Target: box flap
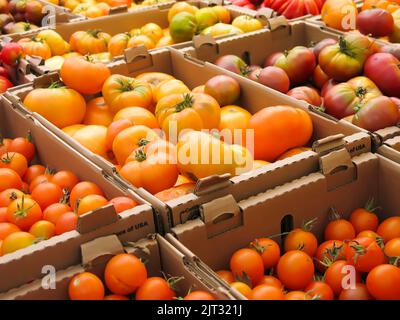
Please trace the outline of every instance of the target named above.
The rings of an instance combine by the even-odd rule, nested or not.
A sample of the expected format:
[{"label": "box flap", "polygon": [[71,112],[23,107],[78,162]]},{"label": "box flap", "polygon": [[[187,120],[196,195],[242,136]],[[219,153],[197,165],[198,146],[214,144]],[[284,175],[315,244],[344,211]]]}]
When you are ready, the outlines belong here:
[{"label": "box flap", "polygon": [[288,26],[290,25],[284,16],[278,16],[273,18],[268,19],[269,30],[273,31],[281,27]]},{"label": "box flap", "polygon": [[312,146],[312,150],[322,156],[327,154],[332,151],[336,150],[341,149],[346,145],[346,141],[344,139],[344,135],[342,134],[336,134],[338,135],[333,135],[313,142]]},{"label": "box flap", "polygon": [[389,139],[400,135],[400,128],[399,128],[395,126],[390,126],[392,127],[389,127],[375,131],[374,134],[378,135],[380,137],[381,141],[382,142],[383,142]]},{"label": "box flap", "polygon": [[130,72],[139,70],[145,68],[151,67],[153,64],[152,57],[147,50],[144,45],[139,45],[141,46],[137,46],[129,48],[124,50],[124,58],[127,64],[128,70]]},{"label": "box flap", "polygon": [[48,87],[53,83],[61,81],[60,77],[58,72],[52,72],[40,76],[34,79],[33,83],[33,87],[36,88],[43,88]]},{"label": "box flap", "polygon": [[109,13],[109,15],[119,14],[120,13],[124,13],[128,12],[128,8],[127,5],[121,5],[119,6],[115,6],[110,8]]},{"label": "box flap", "polygon": [[89,242],[82,244],[81,246],[82,264],[85,265],[92,263],[99,258],[106,255],[115,255],[124,252],[123,246],[116,235],[111,235],[109,236],[101,237]]},{"label": "box flap", "polygon": [[196,182],[196,185],[194,190],[194,194],[198,196],[199,196],[210,193],[216,190],[217,190],[230,186],[231,183],[229,179],[230,179],[230,174],[226,173],[226,174],[219,175],[215,175],[200,179]]},{"label": "box flap", "polygon": [[113,205],[109,204],[101,208],[101,210],[95,210],[79,216],[78,221],[77,230],[80,234],[84,234],[95,230],[101,227],[117,222],[119,218],[117,214]]}]

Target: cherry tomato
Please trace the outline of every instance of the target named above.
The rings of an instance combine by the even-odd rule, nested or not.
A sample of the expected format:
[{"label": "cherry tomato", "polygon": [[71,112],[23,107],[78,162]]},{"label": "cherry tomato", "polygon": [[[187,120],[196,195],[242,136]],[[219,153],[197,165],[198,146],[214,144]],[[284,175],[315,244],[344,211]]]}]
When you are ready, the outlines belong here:
[{"label": "cherry tomato", "polygon": [[1,222],[0,225],[0,240],[3,240],[9,235],[16,232],[21,231],[19,227],[14,224],[7,222]]},{"label": "cherry tomato", "polygon": [[353,283],[360,282],[360,275],[358,271],[350,264],[347,261],[341,260],[334,262],[329,266],[325,272],[325,281],[330,287],[332,289],[336,296],[338,296],[348,282],[342,283],[347,280],[351,281],[351,277],[354,275],[355,278]]},{"label": "cherry tomato", "polygon": [[230,261],[230,268],[232,272],[236,278],[241,279],[248,277],[251,282],[253,286],[257,285],[262,278],[264,274],[264,266],[262,257],[254,250],[245,248],[244,249],[240,249],[233,254]]},{"label": "cherry tomato", "polygon": [[217,271],[216,274],[229,284],[233,283],[235,280],[233,275],[231,271],[225,270],[219,270],[221,271]]},{"label": "cherry tomato", "polygon": [[76,230],[77,225],[78,221],[78,216],[76,213],[72,212],[66,212],[59,216],[57,220],[55,225],[55,229],[56,235],[58,235],[71,231]]},{"label": "cherry tomato", "polygon": [[110,295],[106,296],[105,295],[104,300],[129,300],[129,298],[123,295],[119,295],[112,294]]},{"label": "cherry tomato", "polygon": [[344,260],[346,259],[344,251],[344,244],[342,241],[332,240],[328,240],[319,245],[315,257],[315,266],[319,271],[324,272],[328,268],[324,265],[327,262],[333,262],[337,260]]},{"label": "cherry tomato", "polygon": [[43,219],[55,224],[57,223],[59,217],[63,214],[69,212],[73,211],[72,210],[70,206],[64,203],[54,203],[47,207],[43,212]]},{"label": "cherry tomato", "polygon": [[28,231],[31,226],[36,222],[42,219],[42,211],[40,207],[36,201],[29,198],[24,197],[15,200],[7,207],[7,220],[12,223],[18,226],[22,231]]},{"label": "cherry tomato", "polygon": [[65,170],[63,170],[56,173],[51,177],[50,182],[51,182],[57,185],[62,189],[66,189],[70,192],[73,188],[79,181],[77,177],[73,172]]},{"label": "cherry tomato", "polygon": [[353,211],[350,216],[349,220],[350,222],[353,226],[355,230],[356,234],[366,230],[376,231],[377,228],[379,223],[378,217],[376,215],[373,211],[374,210],[373,205],[373,200],[369,200],[365,208],[359,208]]},{"label": "cherry tomato", "polygon": [[105,291],[104,286],[101,280],[97,276],[92,273],[87,272],[83,272],[73,277],[70,282],[68,290],[70,299],[73,300],[103,300]]},{"label": "cherry tomato", "polygon": [[4,239],[2,245],[2,254],[4,255],[24,248],[34,244],[36,240],[34,236],[29,233],[20,231],[11,234]]},{"label": "cherry tomato", "polygon": [[371,270],[367,277],[366,282],[367,287],[369,292],[375,299],[380,300],[400,300],[400,270],[398,267],[388,264],[383,264],[378,266]]},{"label": "cherry tomato", "polygon": [[108,201],[107,199],[102,196],[94,194],[90,195],[88,195],[82,198],[78,201],[78,204],[77,213],[79,216],[89,212],[93,211],[106,205],[107,205]]},{"label": "cherry tomato", "polygon": [[333,300],[334,298],[334,294],[331,288],[327,283],[320,281],[312,281],[305,289],[305,290],[309,295],[312,298],[320,300]]},{"label": "cherry tomato", "polygon": [[286,252],[293,250],[301,250],[308,254],[311,258],[314,256],[317,250],[318,244],[317,238],[310,231],[312,222],[316,220],[312,220],[308,223],[304,224],[303,228],[298,228],[291,231],[286,237],[284,241],[284,248]]},{"label": "cherry tomato", "polygon": [[259,283],[259,285],[263,284],[267,284],[271,286],[274,286],[281,289],[283,288],[283,285],[281,281],[277,278],[273,276],[269,275],[264,275],[262,279]]},{"label": "cherry tomato", "polygon": [[55,225],[49,221],[41,220],[34,223],[29,230],[29,232],[37,238],[45,240],[50,238],[54,236],[55,234]]},{"label": "cherry tomato", "polygon": [[136,300],[173,300],[175,297],[175,292],[171,288],[169,284],[165,279],[158,277],[151,277],[146,279],[144,283],[140,286],[136,293]]},{"label": "cherry tomato", "polygon": [[278,244],[273,240],[268,238],[258,238],[249,245],[253,248],[261,255],[263,261],[264,267],[264,269],[268,269],[272,268],[276,266],[280,258],[280,248]]},{"label": "cherry tomato", "polygon": [[330,221],[326,227],[325,229],[324,236],[325,240],[341,240],[339,241],[349,240],[353,239],[355,236],[355,231],[353,226],[349,221],[342,219],[335,219],[337,220]]},{"label": "cherry tomato", "polygon": [[8,207],[8,206],[12,201],[17,199],[18,198],[22,198],[22,196],[30,197],[28,196],[27,196],[21,191],[17,189],[16,189],[13,188],[2,191],[0,194],[0,207]]},{"label": "cherry tomato", "polygon": [[46,169],[44,166],[40,165],[33,165],[29,167],[28,167],[23,178],[24,181],[29,184],[37,177],[41,175],[45,174]]},{"label": "cherry tomato", "polygon": [[366,285],[361,283],[356,283],[354,288],[343,289],[341,292],[339,296],[339,300],[371,300],[373,299],[368,290]]},{"label": "cherry tomato", "polygon": [[28,168],[28,163],[26,159],[22,154],[15,152],[7,152],[0,157],[0,168],[8,168],[13,170],[22,178],[26,172]]},{"label": "cherry tomato", "polygon": [[246,284],[242,282],[234,282],[229,285],[236,290],[244,296],[249,299],[250,296],[252,292],[252,289]]},{"label": "cherry tomato", "polygon": [[255,287],[252,291],[249,297],[250,300],[283,300],[286,298],[285,297],[282,290],[273,286],[263,284]]},{"label": "cherry tomato", "polygon": [[105,196],[104,195],[101,189],[95,184],[91,182],[86,181],[82,181],[75,185],[71,191],[70,196],[70,206],[74,209],[76,208],[77,200],[78,200],[88,195],[96,194],[101,196]]},{"label": "cherry tomato", "polygon": [[306,292],[302,291],[290,291],[292,292],[288,292],[285,296],[285,300],[311,300],[311,298]]},{"label": "cherry tomato", "polygon": [[216,300],[214,296],[211,294],[205,291],[197,290],[198,291],[194,291],[185,296],[186,297],[182,300]]},{"label": "cherry tomato", "polygon": [[385,219],[384,221],[380,222],[382,223],[378,226],[377,233],[377,234],[383,238],[385,243],[390,240],[394,238],[400,237],[400,217],[396,216]]},{"label": "cherry tomato", "polygon": [[33,143],[31,142],[32,138],[30,134],[25,138],[21,137],[18,137],[12,140],[8,148],[9,153],[10,152],[17,152],[21,154],[25,157],[28,162],[30,162],[33,160],[35,153],[35,147]]},{"label": "cherry tomato", "polygon": [[112,199],[108,202],[111,204],[113,204],[117,214],[121,213],[127,210],[134,208],[137,204],[134,200],[128,197],[117,197]]}]

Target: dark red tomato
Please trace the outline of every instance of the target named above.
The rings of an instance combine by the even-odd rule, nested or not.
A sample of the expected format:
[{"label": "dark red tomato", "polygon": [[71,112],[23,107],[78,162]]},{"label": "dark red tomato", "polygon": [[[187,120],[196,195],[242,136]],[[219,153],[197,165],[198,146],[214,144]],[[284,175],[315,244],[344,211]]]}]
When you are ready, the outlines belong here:
[{"label": "dark red tomato", "polygon": [[10,71],[6,68],[2,66],[0,66],[0,76],[2,76],[8,79],[10,78]]},{"label": "dark red tomato", "polygon": [[284,1],[278,0],[272,0],[271,7],[280,14],[283,15],[288,19],[292,19],[304,16],[308,14],[314,15],[318,15],[320,13],[320,9],[315,0],[288,0]]},{"label": "dark red tomato", "polygon": [[226,55],[219,57],[215,62],[216,65],[222,68],[241,75],[247,75],[248,73],[248,66],[242,59],[237,56],[233,55]]},{"label": "dark red tomato", "polygon": [[303,46],[296,46],[280,57],[275,61],[274,66],[282,68],[286,72],[289,77],[292,86],[298,85],[306,82],[313,75],[316,65],[316,61],[315,57],[313,53],[310,49]]},{"label": "dark red tomato", "polygon": [[362,272],[370,272],[373,268],[386,262],[386,259],[383,251],[377,243],[375,239],[368,237],[361,237],[353,240],[345,244],[345,252],[348,263],[354,265],[357,271]]},{"label": "dark red tomato", "polygon": [[318,64],[314,71],[313,78],[313,82],[316,87],[320,89],[322,89],[329,79],[329,76],[321,69],[319,65]]},{"label": "dark red tomato", "polygon": [[273,66],[278,59],[284,56],[284,53],[282,52],[276,52],[267,56],[264,62],[264,67],[271,66]]},{"label": "dark red tomato", "polygon": [[356,25],[357,23],[357,29],[362,33],[366,35],[371,35],[374,37],[383,37],[389,35],[393,32],[394,28],[394,20],[392,14],[386,10],[378,8],[372,8],[360,12],[357,16]]},{"label": "dark red tomato", "polygon": [[339,83],[333,79],[329,79],[323,86],[321,89],[321,96],[324,97],[325,97],[326,93],[333,87]]},{"label": "dark red tomato", "polygon": [[262,69],[259,73],[258,78],[258,82],[264,85],[281,92],[284,93],[288,92],[288,91],[290,87],[290,81],[288,76],[284,70],[280,68],[273,66],[269,66]]},{"label": "dark red tomato", "polygon": [[357,112],[353,118],[352,123],[360,127],[373,132],[377,130],[396,125],[399,119],[399,110],[397,106],[393,100],[385,96],[381,96],[372,99],[366,102],[364,106]]},{"label": "dark red tomato", "polygon": [[400,61],[393,55],[389,53],[376,53],[371,56],[367,59],[364,67],[364,71],[365,75],[373,81],[385,95],[392,96],[400,98]]},{"label": "dark red tomato", "polygon": [[312,105],[317,106],[321,106],[322,102],[322,100],[317,90],[307,86],[301,86],[292,89],[286,94],[298,100],[302,100]]},{"label": "dark red tomato", "polygon": [[330,45],[333,45],[337,43],[337,40],[330,38],[326,38],[316,43],[312,48],[312,50],[315,56],[317,61],[318,61],[318,57],[320,52],[326,47]]}]

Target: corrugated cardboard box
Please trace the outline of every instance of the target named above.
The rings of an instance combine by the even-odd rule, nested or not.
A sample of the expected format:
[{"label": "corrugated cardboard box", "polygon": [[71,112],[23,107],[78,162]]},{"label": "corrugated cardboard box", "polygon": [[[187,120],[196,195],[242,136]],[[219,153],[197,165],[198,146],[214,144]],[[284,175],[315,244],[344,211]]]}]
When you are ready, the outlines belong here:
[{"label": "corrugated cardboard box", "polygon": [[156,231],[154,220],[153,211],[149,204],[132,191],[120,184],[116,183],[110,175],[88,160],[44,127],[36,120],[29,116],[22,114],[2,101],[0,108],[0,133],[5,137],[25,137],[30,130],[37,152],[37,160],[52,169],[59,170],[72,170],[81,181],[91,181],[97,184],[109,199],[114,197],[126,195],[135,200],[140,205],[117,216],[113,206],[108,206],[80,216],[77,229],[38,243],[34,245],[0,257],[0,293],[43,276],[42,271],[43,265],[48,264],[52,265],[57,269],[63,269],[73,264],[79,263],[80,257],[77,251],[81,244],[101,236],[116,233],[123,242],[127,239],[136,240]]},{"label": "corrugated cardboard box", "polygon": [[94,273],[103,279],[105,267],[108,261],[115,255],[121,253],[131,253],[145,260],[149,278],[151,276],[183,277],[183,279],[176,284],[177,297],[184,297],[189,291],[198,290],[203,290],[212,293],[216,299],[227,300],[235,299],[235,296],[226,288],[215,286],[214,281],[197,270],[195,263],[191,258],[174,246],[159,234],[153,234],[136,242],[126,243],[121,243],[116,236],[107,236],[98,238],[87,243],[82,244],[80,248],[77,248],[77,252],[81,257],[80,264],[72,265],[66,269],[58,271],[53,280],[55,281],[53,289],[46,289],[44,285],[51,285],[50,279],[38,279],[31,283],[11,290],[4,294],[0,294],[0,300],[21,300],[65,300],[69,299],[68,292],[68,287],[69,283],[74,276],[85,271]]},{"label": "corrugated cardboard box", "polygon": [[[261,191],[267,186],[277,185],[298,177],[298,167],[314,168],[313,159],[317,159],[317,153],[309,151],[302,154],[232,178],[225,176],[211,177],[199,180],[194,193],[163,203],[143,189],[133,189],[152,203],[159,213],[164,231],[168,231],[170,227],[182,223],[198,214],[198,205],[224,195],[231,193],[239,200]],[[132,55],[128,63],[117,61],[111,65],[111,73],[118,73],[126,75],[135,76],[143,72],[156,71],[168,73],[181,80],[190,88],[203,84],[213,76],[221,74],[228,74],[237,79],[241,86],[242,94],[240,104],[253,114],[264,107],[279,105],[289,105],[308,110],[306,106],[301,102],[262,86],[255,86],[253,82],[240,76],[221,69],[209,63],[202,63],[189,57],[178,51],[162,49],[150,53],[137,50],[136,54]],[[329,139],[321,142],[327,147],[336,140],[335,135],[342,133],[346,136],[346,140],[341,140],[354,155],[371,149],[371,143],[369,135],[364,133],[359,133],[357,128],[347,123],[330,120],[315,113],[310,113],[314,127],[313,141],[333,136]],[[39,115],[35,113],[33,116],[41,121],[46,127],[84,155],[111,174],[115,171],[113,166],[102,158],[90,152]],[[50,74],[41,78],[37,78],[36,82],[14,88],[5,95],[9,104],[26,111],[21,102],[26,94],[36,86],[44,86],[48,85],[52,75]],[[257,181],[251,188],[248,186]]]},{"label": "corrugated cardboard box", "polygon": [[[376,204],[382,208],[379,214],[380,222],[389,216],[400,215],[400,199],[397,194],[400,187],[400,165],[379,155],[368,152],[351,158],[349,153],[342,148],[320,157],[320,170],[311,173],[305,171],[302,177],[239,202],[228,196],[207,203],[200,206],[202,217],[175,227],[171,231],[178,240],[207,264],[212,270],[228,269],[231,255],[238,249],[248,246],[250,242],[257,238],[275,235],[300,227],[303,222],[318,218],[313,231],[321,241],[324,228],[328,222],[328,215],[331,207],[335,208],[339,214],[346,218],[357,208],[364,207],[368,200],[373,198]],[[281,243],[281,236],[273,238]],[[213,248],[212,253],[208,248]]]}]

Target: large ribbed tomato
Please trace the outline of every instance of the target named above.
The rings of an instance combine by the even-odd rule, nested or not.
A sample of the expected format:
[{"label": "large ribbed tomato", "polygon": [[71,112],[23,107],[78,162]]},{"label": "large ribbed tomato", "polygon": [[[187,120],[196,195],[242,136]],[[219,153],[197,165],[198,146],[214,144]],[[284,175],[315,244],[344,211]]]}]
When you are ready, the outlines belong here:
[{"label": "large ribbed tomato", "polygon": [[[280,155],[291,148],[303,146],[310,140],[313,130],[312,120],[306,111],[289,106],[271,106],[263,109],[254,114],[249,120],[248,129],[254,130],[254,158],[267,161],[273,161]],[[247,140],[247,147],[249,148],[249,141]]]},{"label": "large ribbed tomato", "polygon": [[93,54],[97,53],[106,52],[108,48],[108,43],[111,37],[108,33],[102,32],[99,30],[89,30],[87,31],[78,31],[72,34],[69,41],[70,46],[72,51],[78,52],[82,54]]},{"label": "large ribbed tomato", "polygon": [[42,57],[40,58],[44,59],[49,59],[51,56],[51,50],[50,48],[45,41],[39,39],[33,38],[24,38],[18,41],[18,42],[22,47],[25,55]]},{"label": "large ribbed tomato", "polygon": [[129,33],[118,33],[111,38],[108,43],[108,50],[113,57],[122,55],[124,54],[124,50],[126,49],[131,36]]}]

